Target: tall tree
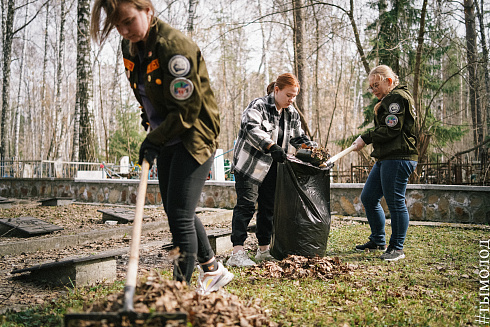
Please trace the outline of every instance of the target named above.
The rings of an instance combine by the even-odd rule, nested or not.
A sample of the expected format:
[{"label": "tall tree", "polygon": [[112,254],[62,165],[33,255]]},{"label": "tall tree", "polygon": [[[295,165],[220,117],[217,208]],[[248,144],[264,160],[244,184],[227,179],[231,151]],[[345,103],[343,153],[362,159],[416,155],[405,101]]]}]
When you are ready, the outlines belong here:
[{"label": "tall tree", "polygon": [[7,154],[7,114],[9,110],[10,102],[10,79],[11,67],[12,45],[15,32],[13,28],[15,15],[15,0],[8,0],[6,9],[7,13],[5,18],[2,14],[2,20],[4,17],[6,21],[2,21],[3,33],[3,38],[2,42],[3,46],[3,50],[2,55],[3,55],[2,66],[3,70],[2,81],[2,103],[1,122],[0,127],[1,131],[0,136],[0,160],[3,160]]},{"label": "tall tree", "polygon": [[481,108],[486,110],[486,124],[487,126],[485,135],[488,136],[490,132],[490,85],[489,62],[489,53],[486,40],[485,26],[484,17],[484,0],[480,1],[481,10],[478,5],[478,1],[475,0],[475,6],[479,23],[480,34],[482,50],[482,66],[485,84],[485,91],[486,89],[484,100],[482,103],[486,104],[486,108]]},{"label": "tall tree", "polygon": [[[480,90],[478,72],[478,59],[477,38],[475,16],[475,5],[473,0],[464,0],[463,4],[464,8],[464,12],[466,32],[467,58],[468,62],[468,74],[469,92],[470,108],[472,116],[474,146],[483,142],[483,133],[480,100]],[[477,159],[479,155],[479,149],[476,149],[475,154],[475,159]]]},{"label": "tall tree", "polygon": [[90,10],[90,0],[78,0],[77,17],[77,84],[75,114],[75,123],[73,139],[73,148],[72,161],[84,161],[89,162],[95,160],[95,147],[91,125],[92,115],[89,107],[91,98],[91,81],[92,75],[91,70],[89,24]]},{"label": "tall tree", "polygon": [[196,13],[196,9],[198,1],[196,0],[189,0],[188,13],[188,17],[186,29],[188,34],[192,36],[192,34],[194,30],[194,21]]},{"label": "tall tree", "polygon": [[301,91],[296,98],[296,103],[299,109],[303,114],[305,123],[308,121],[305,103],[307,86],[306,74],[305,70],[306,68],[305,45],[305,11],[304,0],[293,0],[294,25],[293,30],[294,43],[295,71],[301,85]]},{"label": "tall tree", "polygon": [[[24,65],[27,40],[27,29],[24,29],[20,60],[19,67],[19,83],[17,96],[16,109],[14,113],[14,143],[14,148],[13,155],[15,159],[19,160],[19,152],[20,132],[21,110],[20,102],[21,100],[21,92],[23,81]],[[28,14],[27,16],[29,6],[27,4],[25,7],[26,11],[25,18],[25,23],[27,23]]]},{"label": "tall tree", "polygon": [[61,103],[64,59],[65,37],[65,25],[66,19],[65,0],[60,0],[60,19],[59,36],[57,60],[56,79],[55,107],[54,128],[54,137],[52,138],[49,158],[54,160],[62,157],[63,143],[62,141],[65,127],[66,125],[63,120],[63,108]]},{"label": "tall tree", "polygon": [[45,115],[47,111],[46,106],[47,106],[46,95],[47,82],[46,79],[47,72],[48,54],[48,38],[49,16],[49,1],[46,5],[45,30],[44,35],[44,46],[43,61],[42,70],[41,93],[41,118],[40,116],[41,124],[41,136],[39,140],[40,144],[40,154],[39,156],[42,161],[44,159],[46,134],[46,130]]}]

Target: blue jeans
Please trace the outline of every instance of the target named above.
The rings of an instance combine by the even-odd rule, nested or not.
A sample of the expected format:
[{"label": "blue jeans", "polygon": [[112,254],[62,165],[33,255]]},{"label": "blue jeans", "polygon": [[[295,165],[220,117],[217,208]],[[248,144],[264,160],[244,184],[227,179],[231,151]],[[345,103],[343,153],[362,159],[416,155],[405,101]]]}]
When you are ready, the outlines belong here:
[{"label": "blue jeans", "polygon": [[397,250],[403,249],[405,239],[409,223],[409,216],[405,201],[405,193],[409,177],[416,167],[417,162],[409,160],[382,160],[375,163],[369,175],[361,194],[361,200],[364,206],[371,231],[370,239],[378,245],[385,245],[385,216],[384,211],[380,203],[381,199],[384,195],[391,217],[392,234],[390,239],[389,246]]}]

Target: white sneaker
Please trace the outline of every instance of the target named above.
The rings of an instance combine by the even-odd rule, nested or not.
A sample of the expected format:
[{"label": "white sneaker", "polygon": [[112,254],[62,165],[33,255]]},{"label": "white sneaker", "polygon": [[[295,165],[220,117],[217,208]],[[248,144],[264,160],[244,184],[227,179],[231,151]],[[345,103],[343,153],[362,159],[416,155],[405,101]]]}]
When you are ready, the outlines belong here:
[{"label": "white sneaker", "polygon": [[200,265],[198,265],[199,272],[198,285],[197,292],[203,295],[206,295],[212,292],[218,291],[222,287],[228,284],[235,276],[225,268],[221,262],[218,263],[218,268],[216,271],[208,272],[204,273]]},{"label": "white sneaker", "polygon": [[262,251],[259,249],[257,249],[257,253],[255,257],[255,259],[257,262],[268,261],[277,261],[270,253],[270,249],[264,250],[266,251]]},{"label": "white sneaker", "polygon": [[244,250],[241,250],[236,253],[232,253],[232,254],[226,263],[227,266],[243,267],[247,267],[254,266],[257,264],[249,258],[247,254]]}]

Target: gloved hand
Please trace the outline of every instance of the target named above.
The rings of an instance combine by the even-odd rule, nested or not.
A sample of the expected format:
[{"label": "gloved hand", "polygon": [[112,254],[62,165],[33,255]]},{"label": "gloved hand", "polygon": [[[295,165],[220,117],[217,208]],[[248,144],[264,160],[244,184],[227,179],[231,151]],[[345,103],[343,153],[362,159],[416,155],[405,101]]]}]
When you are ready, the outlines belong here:
[{"label": "gloved hand", "polygon": [[361,137],[360,135],[353,143],[352,145],[354,145],[357,147],[353,150],[355,151],[358,151],[362,149],[366,144]]},{"label": "gloved hand", "polygon": [[149,163],[151,168],[155,159],[158,157],[160,151],[160,147],[152,143],[147,139],[149,138],[145,138],[145,139],[141,145],[139,153],[139,160],[137,164],[142,165],[144,157]]},{"label": "gloved hand", "polygon": [[276,144],[274,144],[270,147],[269,151],[271,155],[273,160],[277,162],[282,163],[286,160],[287,156],[285,152],[281,147]]},{"label": "gloved hand", "polygon": [[141,108],[141,112],[142,112],[140,116],[141,116],[142,122],[141,120],[141,124],[144,128],[146,132],[147,131],[149,127],[149,121],[146,113],[142,107]]}]

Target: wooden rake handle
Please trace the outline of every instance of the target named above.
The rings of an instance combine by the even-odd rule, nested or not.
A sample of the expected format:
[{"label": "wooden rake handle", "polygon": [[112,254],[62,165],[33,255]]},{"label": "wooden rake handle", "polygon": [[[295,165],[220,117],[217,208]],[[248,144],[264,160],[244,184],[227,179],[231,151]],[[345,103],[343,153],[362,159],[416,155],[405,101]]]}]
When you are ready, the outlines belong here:
[{"label": "wooden rake handle", "polygon": [[130,249],[130,255],[127,269],[126,282],[124,292],[124,311],[134,311],[133,302],[137,279],[137,275],[139,259],[139,249],[141,237],[142,224],[146,194],[150,166],[147,160],[143,159],[142,168],[136,203],[135,218],[134,217]]},{"label": "wooden rake handle", "polygon": [[356,146],[355,145],[351,145],[350,147],[333,156],[329,158],[325,164],[327,165],[332,164],[336,161],[354,150],[355,150]]}]

